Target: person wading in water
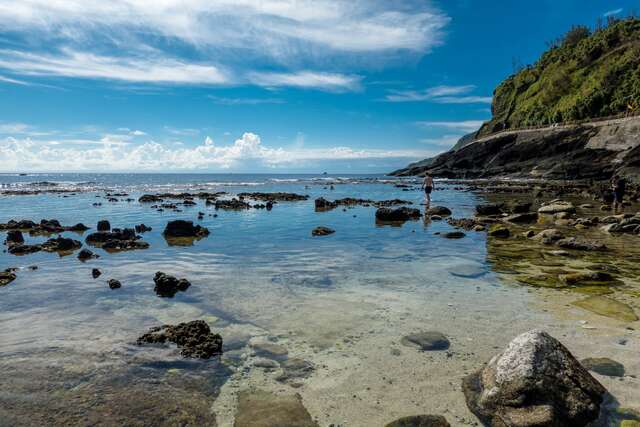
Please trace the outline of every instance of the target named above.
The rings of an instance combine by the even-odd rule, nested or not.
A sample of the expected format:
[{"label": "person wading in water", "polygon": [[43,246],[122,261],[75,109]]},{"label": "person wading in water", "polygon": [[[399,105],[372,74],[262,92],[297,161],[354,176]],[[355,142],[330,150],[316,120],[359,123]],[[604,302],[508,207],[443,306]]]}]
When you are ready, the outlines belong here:
[{"label": "person wading in water", "polygon": [[618,210],[623,211],[623,201],[625,193],[626,187],[626,183],[625,179],[617,175],[611,180],[611,185],[614,196],[613,209],[614,213],[618,213]]},{"label": "person wading in water", "polygon": [[422,189],[424,190],[426,199],[427,199],[427,205],[430,205],[431,201],[431,193],[434,189],[434,182],[432,176],[428,173],[427,173],[424,178],[422,185]]}]

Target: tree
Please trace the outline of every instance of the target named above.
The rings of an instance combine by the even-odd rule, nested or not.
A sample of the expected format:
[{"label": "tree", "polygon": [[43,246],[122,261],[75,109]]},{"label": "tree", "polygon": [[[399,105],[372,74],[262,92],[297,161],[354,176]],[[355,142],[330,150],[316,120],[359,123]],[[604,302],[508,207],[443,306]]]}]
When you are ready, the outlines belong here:
[{"label": "tree", "polygon": [[589,28],[585,26],[578,25],[572,27],[567,33],[564,37],[563,44],[566,46],[574,46],[582,40],[590,36],[591,32]]}]

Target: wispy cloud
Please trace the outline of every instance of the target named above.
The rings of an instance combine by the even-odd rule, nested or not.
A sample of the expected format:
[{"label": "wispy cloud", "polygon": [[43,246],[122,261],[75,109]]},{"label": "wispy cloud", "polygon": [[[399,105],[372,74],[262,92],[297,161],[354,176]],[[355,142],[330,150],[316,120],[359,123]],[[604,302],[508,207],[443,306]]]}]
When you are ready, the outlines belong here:
[{"label": "wispy cloud", "polygon": [[283,99],[277,98],[237,98],[221,97],[213,95],[209,95],[208,98],[212,100],[216,104],[233,106],[240,105],[250,105],[273,104],[281,104],[285,102]]},{"label": "wispy cloud", "polygon": [[463,132],[472,132],[478,130],[484,122],[481,120],[467,120],[465,121],[420,121],[415,123],[419,126],[426,128],[442,128],[455,130],[459,130]]},{"label": "wispy cloud", "polygon": [[6,50],[0,50],[0,68],[8,69],[14,72],[29,75],[44,75],[79,78],[118,80],[132,82],[155,83],[193,84],[206,84],[217,85],[231,82],[230,78],[217,67],[212,65],[186,63],[174,59],[162,58],[128,58],[108,56],[102,56],[65,49],[61,55],[55,56],[50,55]]},{"label": "wispy cloud", "polygon": [[31,84],[28,82],[11,78],[0,75],[0,82],[8,83],[13,84],[25,86],[29,86]]},{"label": "wispy cloud", "polygon": [[252,82],[260,86],[275,88],[280,87],[311,88],[336,91],[353,90],[360,87],[361,77],[352,75],[348,75],[333,73],[322,73],[310,71],[302,71],[291,73],[253,73],[248,77]]},{"label": "wispy cloud", "polygon": [[27,75],[116,80],[138,83],[210,85],[234,83],[309,88],[357,88],[356,79],[335,66],[356,59],[359,65],[374,60],[377,64],[407,56],[407,52],[420,57],[443,42],[443,29],[451,19],[429,2],[411,2],[410,9],[404,2],[323,0],[166,0],[159,2],[144,0],[28,0],[0,8],[0,28],[17,41],[14,46],[30,46],[30,50],[0,50],[0,67],[17,75]]},{"label": "wispy cloud", "polygon": [[6,172],[19,170],[42,171],[55,171],[59,170],[72,171],[133,171],[237,169],[248,165],[266,168],[283,168],[325,161],[359,161],[401,159],[418,159],[430,155],[432,151],[422,150],[400,150],[356,149],[342,146],[317,149],[305,149],[298,146],[272,148],[264,145],[258,135],[253,133],[245,133],[231,145],[218,146],[211,138],[207,137],[202,144],[194,147],[186,147],[181,144],[163,145],[152,140],[139,144],[134,144],[121,135],[110,135],[94,140],[36,140],[29,138],[17,138],[11,137],[0,139],[0,171]]},{"label": "wispy cloud", "polygon": [[425,138],[418,141],[421,143],[427,145],[438,147],[450,148],[457,143],[462,136],[465,136],[462,134],[456,134],[454,135],[444,135],[439,138]]},{"label": "wispy cloud", "polygon": [[618,8],[616,9],[610,10],[604,13],[603,16],[607,17],[616,15],[620,14],[623,10],[623,8]]},{"label": "wispy cloud", "polygon": [[465,95],[475,90],[475,85],[451,86],[442,85],[419,90],[390,90],[384,99],[389,102],[416,102],[427,101],[445,104],[457,104],[492,103],[492,97],[474,96]]}]

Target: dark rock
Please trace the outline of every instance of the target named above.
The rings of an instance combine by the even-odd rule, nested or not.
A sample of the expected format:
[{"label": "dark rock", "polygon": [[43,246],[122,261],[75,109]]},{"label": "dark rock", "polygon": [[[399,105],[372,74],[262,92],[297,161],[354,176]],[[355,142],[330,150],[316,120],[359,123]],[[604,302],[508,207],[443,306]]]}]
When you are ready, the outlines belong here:
[{"label": "dark rock", "polygon": [[95,280],[97,278],[102,274],[100,270],[96,268],[92,269],[92,276]]},{"label": "dark rock", "polygon": [[40,245],[15,244],[9,247],[8,252],[13,255],[24,255],[33,253],[38,252],[42,250],[42,246]]},{"label": "dark rock", "polygon": [[377,209],[375,216],[377,221],[384,222],[404,222],[410,220],[415,220],[420,218],[421,214],[419,210],[412,208],[402,207],[397,209],[387,208],[381,208]]},{"label": "dark rock", "polygon": [[557,240],[556,245],[565,249],[570,249],[584,251],[602,251],[608,249],[604,244],[597,242],[578,239],[574,237]]},{"label": "dark rock", "polygon": [[561,343],[543,331],[535,330],[523,334],[515,338],[502,353],[495,357],[478,371],[466,377],[463,381],[463,389],[469,409],[485,423],[492,426],[529,427],[534,426],[584,426],[597,419],[600,411],[600,406],[606,391],[571,354]]},{"label": "dark rock", "polygon": [[531,210],[532,204],[531,202],[516,202],[510,205],[509,204],[508,209],[510,213],[515,214],[527,213]]},{"label": "dark rock", "polygon": [[444,233],[443,232],[442,237],[449,239],[460,239],[465,237],[467,235],[463,232],[459,231],[454,231],[450,232]]},{"label": "dark rock", "polygon": [[166,274],[162,272],[156,272],[154,279],[153,278],[155,285],[154,290],[158,296],[172,298],[179,291],[186,291],[191,285],[189,281],[185,279],[178,279],[172,276]]},{"label": "dark rock", "polygon": [[68,231],[78,232],[82,232],[91,229],[82,223],[77,223],[77,224],[64,228]]},{"label": "dark rock", "polygon": [[482,204],[476,206],[476,211],[477,215],[483,216],[500,215],[504,206],[503,204]]},{"label": "dark rock", "polygon": [[83,245],[79,241],[68,238],[63,237],[59,237],[50,239],[40,245],[44,251],[51,252],[66,252],[73,251],[78,249]]},{"label": "dark rock", "polygon": [[412,416],[404,417],[387,424],[385,427],[450,427],[450,425],[443,416],[435,415],[418,415]]},{"label": "dark rock", "polygon": [[597,373],[601,375],[615,377],[623,377],[625,374],[625,370],[624,365],[618,362],[608,358],[587,358],[580,361],[585,368],[589,370]]},{"label": "dark rock", "polygon": [[279,202],[303,201],[308,200],[310,196],[283,192],[267,193],[256,192],[252,193],[245,193],[247,192],[238,194],[238,198],[247,198],[260,201],[267,202]]},{"label": "dark rock", "polygon": [[222,352],[223,339],[219,334],[213,334],[205,321],[201,320],[190,321],[176,325],[165,325],[158,327],[151,328],[147,333],[138,338],[137,343],[139,345],[158,343],[173,342],[181,349],[181,354],[185,357],[207,359]]},{"label": "dark rock", "polygon": [[317,227],[312,230],[312,236],[326,236],[335,233],[335,230],[332,229],[327,227],[321,226]]},{"label": "dark rock", "polygon": [[145,225],[145,224],[141,224],[139,225],[135,225],[135,229],[136,233],[143,233],[147,232],[152,231],[152,228]]},{"label": "dark rock", "polygon": [[433,215],[437,215],[442,217],[446,217],[451,215],[452,213],[450,209],[444,206],[434,206],[434,207],[427,209],[425,214],[429,216]]},{"label": "dark rock", "polygon": [[216,200],[214,204],[215,209],[217,210],[221,209],[226,210],[246,210],[251,208],[251,204],[238,199],[234,198],[230,200]]},{"label": "dark rock", "polygon": [[9,271],[1,271],[0,274],[0,287],[6,285],[10,283],[16,279],[16,275],[13,272]]},{"label": "dark rock", "polygon": [[109,231],[111,230],[111,226],[109,221],[105,220],[102,220],[97,223],[97,228],[96,226],[97,231],[101,232],[105,231]]},{"label": "dark rock", "polygon": [[107,283],[108,283],[110,289],[116,289],[121,288],[121,282],[115,279],[109,279]]},{"label": "dark rock", "polygon": [[419,347],[422,351],[430,351],[445,350],[449,348],[450,342],[444,334],[434,331],[426,331],[424,332],[420,332],[408,335],[402,338],[401,343],[407,346]]},{"label": "dark rock", "polygon": [[537,222],[538,218],[538,213],[534,212],[529,212],[525,213],[518,213],[510,215],[504,218],[504,222],[505,221],[518,224],[524,224],[533,223]]},{"label": "dark rock", "polygon": [[282,395],[259,390],[243,390],[238,395],[238,401],[237,410],[234,423],[234,427],[318,427],[318,425],[312,418],[307,410],[303,405],[300,395]]},{"label": "dark rock", "polygon": [[141,203],[157,203],[164,202],[162,198],[158,196],[149,194],[147,194],[142,196],[137,200]]},{"label": "dark rock", "polygon": [[97,258],[100,256],[96,254],[95,254],[91,251],[85,248],[80,251],[78,255],[78,259],[82,261],[85,261],[89,259]]},{"label": "dark rock", "polygon": [[327,200],[322,197],[319,198],[314,201],[315,205],[315,210],[318,211],[324,211],[333,209],[337,207],[337,203]]},{"label": "dark rock", "polygon": [[9,230],[7,233],[6,240],[5,242],[7,245],[20,244],[24,243],[24,238],[21,231],[17,230]]},{"label": "dark rock", "polygon": [[114,252],[149,248],[149,243],[137,240],[111,240],[104,243],[101,247],[106,251],[110,252]]},{"label": "dark rock", "polygon": [[475,230],[477,226],[484,228],[484,224],[476,219],[470,218],[458,218],[460,219],[448,218],[447,223],[456,228],[461,228],[467,231]]},{"label": "dark rock", "polygon": [[204,237],[209,235],[209,230],[199,225],[194,225],[192,221],[179,220],[169,221],[163,233],[164,237]]},{"label": "dark rock", "polygon": [[489,228],[488,233],[488,235],[493,237],[502,238],[508,238],[511,234],[510,230],[506,227],[502,225],[498,224],[494,224]]}]

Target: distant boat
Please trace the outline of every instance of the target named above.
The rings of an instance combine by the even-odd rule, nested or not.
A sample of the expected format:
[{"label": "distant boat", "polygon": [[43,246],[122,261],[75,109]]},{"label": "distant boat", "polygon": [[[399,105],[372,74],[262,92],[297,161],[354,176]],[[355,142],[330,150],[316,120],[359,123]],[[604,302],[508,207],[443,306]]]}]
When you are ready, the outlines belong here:
[{"label": "distant boat", "polygon": [[28,174],[26,173],[20,173],[19,176],[28,176]]},{"label": "distant boat", "polygon": [[324,173],[323,171],[323,175],[327,175],[329,174],[325,171]]}]

